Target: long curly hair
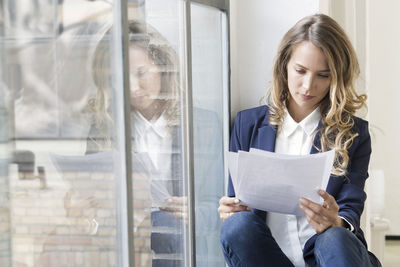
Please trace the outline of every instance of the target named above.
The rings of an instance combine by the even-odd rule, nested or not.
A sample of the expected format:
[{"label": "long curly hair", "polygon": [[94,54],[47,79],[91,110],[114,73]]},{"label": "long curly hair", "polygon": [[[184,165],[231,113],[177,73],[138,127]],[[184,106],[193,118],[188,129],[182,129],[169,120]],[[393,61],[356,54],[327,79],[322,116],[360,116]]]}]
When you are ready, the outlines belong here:
[{"label": "long curly hair", "polygon": [[354,116],[355,112],[365,106],[367,97],[365,94],[358,94],[355,89],[355,80],[359,76],[360,70],[355,50],[345,32],[335,20],[328,16],[323,14],[315,14],[304,18],[299,21],[285,34],[279,46],[273,70],[273,76],[271,84],[266,97],[270,110],[270,124],[278,126],[282,125],[286,107],[288,103],[289,94],[287,65],[294,50],[296,45],[304,41],[309,41],[321,49],[326,57],[330,71],[331,81],[328,94],[322,99],[319,105],[321,114],[321,126],[314,134],[320,134],[321,147],[317,147],[313,144],[320,152],[335,149],[335,159],[332,174],[339,176],[346,175],[349,162],[348,150],[351,146],[354,140],[359,135],[351,130],[354,125]]},{"label": "long curly hair", "polygon": [[[161,89],[159,97],[164,103],[163,107],[164,109],[163,113],[166,117],[167,123],[170,128],[179,123],[179,82],[178,59],[175,51],[164,37],[155,29],[145,22],[133,20],[129,22],[129,45],[142,49],[147,52],[149,57],[160,70],[161,80]],[[111,137],[113,125],[113,120],[110,113],[112,101],[112,90],[114,90],[112,85],[111,44],[110,30],[108,30],[99,42],[94,50],[92,62],[92,77],[97,89],[95,98],[90,99],[88,103],[88,111],[94,114],[94,123],[98,136],[91,138],[101,150],[111,147]]]}]

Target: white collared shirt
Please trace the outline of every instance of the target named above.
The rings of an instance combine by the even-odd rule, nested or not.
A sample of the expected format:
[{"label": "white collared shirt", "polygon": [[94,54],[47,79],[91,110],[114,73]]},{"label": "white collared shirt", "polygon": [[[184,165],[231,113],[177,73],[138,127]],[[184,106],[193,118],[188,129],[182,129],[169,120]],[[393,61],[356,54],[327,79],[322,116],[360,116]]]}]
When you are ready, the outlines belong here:
[{"label": "white collared shirt", "polygon": [[167,126],[167,121],[163,113],[159,118],[148,121],[141,113],[135,110],[131,112],[132,130],[132,135],[134,139],[132,146],[133,152],[147,153],[156,171],[165,179],[170,179],[171,175],[171,162],[172,140],[171,133]]},{"label": "white collared shirt", "polygon": [[[305,266],[302,250],[307,240],[316,233],[314,229],[308,222],[305,216],[300,216],[281,214],[269,212],[267,216],[267,224],[271,230],[273,236],[280,247],[285,254],[296,267]],[[297,155],[305,155],[310,153],[313,141],[313,133],[317,128],[321,117],[319,108],[317,108],[299,123],[295,122],[287,111],[282,125],[278,132],[275,145],[275,153]]]}]

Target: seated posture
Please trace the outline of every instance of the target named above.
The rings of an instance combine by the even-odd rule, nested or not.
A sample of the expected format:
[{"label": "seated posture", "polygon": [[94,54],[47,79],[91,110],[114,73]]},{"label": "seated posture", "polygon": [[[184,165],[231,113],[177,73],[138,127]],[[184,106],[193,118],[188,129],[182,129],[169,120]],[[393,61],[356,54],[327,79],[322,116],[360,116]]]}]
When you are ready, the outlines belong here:
[{"label": "seated posture", "polygon": [[355,52],[343,29],[329,16],[318,14],[303,18],[284,35],[279,47],[273,71],[273,79],[268,94],[267,105],[239,112],[236,118],[231,137],[230,150],[235,152],[239,150],[248,151],[251,147],[284,154],[300,155],[335,150],[335,159],[326,191],[321,189],[317,192],[324,200],[322,205],[303,198],[299,198],[299,206],[304,213],[303,217],[256,210],[241,204],[239,199],[235,198],[235,190],[230,179],[228,186],[228,196],[221,197],[219,211],[222,222],[221,241],[226,261],[229,266],[332,266],[343,267],[380,266],[378,259],[368,251],[364,235],[360,227],[360,219],[366,197],[364,186],[366,180],[371,151],[371,142],[367,122],[355,116],[355,112],[365,106],[366,96],[355,91],[354,84],[359,72],[359,66]]}]

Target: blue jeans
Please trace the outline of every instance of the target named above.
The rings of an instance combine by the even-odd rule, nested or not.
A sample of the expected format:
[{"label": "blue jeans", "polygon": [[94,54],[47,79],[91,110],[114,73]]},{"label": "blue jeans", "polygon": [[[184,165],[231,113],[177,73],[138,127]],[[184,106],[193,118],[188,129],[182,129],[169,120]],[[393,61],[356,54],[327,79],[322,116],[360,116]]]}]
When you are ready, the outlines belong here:
[{"label": "blue jeans", "polygon": [[181,259],[152,259],[152,267],[183,267],[184,265],[183,259],[184,247],[183,230],[185,226],[181,219],[168,212],[162,211],[155,211],[151,213],[151,221],[152,227],[163,227],[172,232],[164,232],[160,233],[154,232],[151,233],[151,248],[155,254],[173,254],[181,256]]},{"label": "blue jeans", "polygon": [[[251,212],[240,212],[231,216],[223,223],[220,237],[224,255],[227,263],[231,267],[245,266],[248,267],[257,266],[290,267],[294,266],[280,248],[273,237],[270,230],[266,224],[264,219]],[[347,229],[340,227],[333,227],[328,229],[323,233],[319,235],[315,243],[314,250],[314,255],[318,266],[328,267],[331,266],[340,267],[344,266],[349,267],[368,267],[372,266],[366,248],[356,236]]]}]

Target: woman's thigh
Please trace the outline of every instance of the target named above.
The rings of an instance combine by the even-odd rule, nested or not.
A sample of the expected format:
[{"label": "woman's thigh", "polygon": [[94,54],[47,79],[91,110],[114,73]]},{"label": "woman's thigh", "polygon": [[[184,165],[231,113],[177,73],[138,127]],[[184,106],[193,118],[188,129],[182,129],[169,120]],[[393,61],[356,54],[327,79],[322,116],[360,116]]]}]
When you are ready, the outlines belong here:
[{"label": "woman's thigh", "polygon": [[315,258],[318,266],[335,266],[357,267],[361,266],[366,267],[372,266],[367,249],[357,237],[350,231],[342,227],[331,227],[317,237],[315,244],[314,251]]},{"label": "woman's thigh", "polygon": [[280,248],[273,237],[270,230],[262,218],[252,212],[240,212],[232,215],[222,224],[221,235],[220,237],[224,255],[229,266],[244,266],[248,267],[253,266],[293,266],[293,265]]}]

